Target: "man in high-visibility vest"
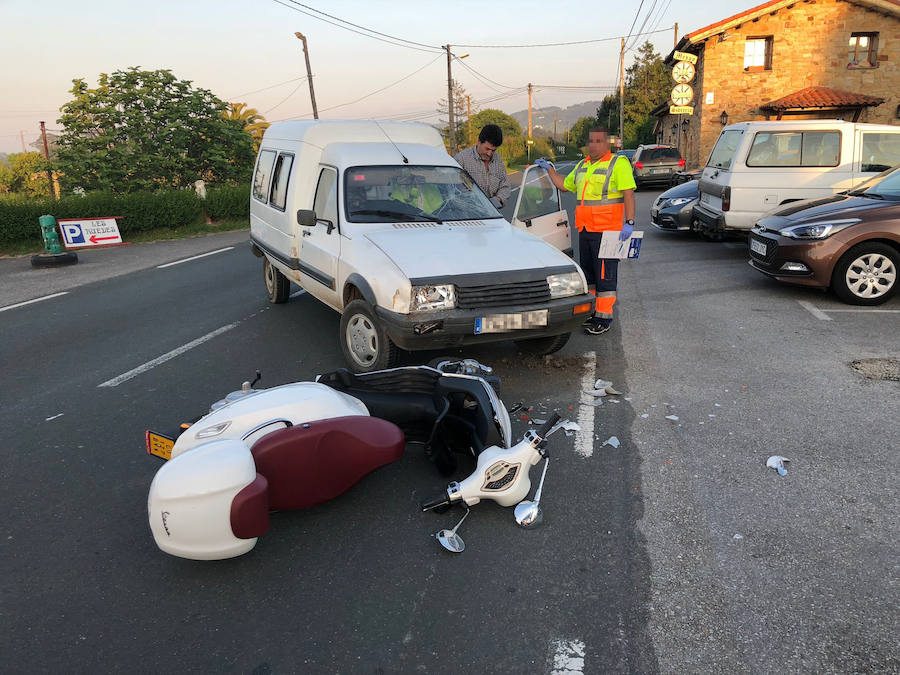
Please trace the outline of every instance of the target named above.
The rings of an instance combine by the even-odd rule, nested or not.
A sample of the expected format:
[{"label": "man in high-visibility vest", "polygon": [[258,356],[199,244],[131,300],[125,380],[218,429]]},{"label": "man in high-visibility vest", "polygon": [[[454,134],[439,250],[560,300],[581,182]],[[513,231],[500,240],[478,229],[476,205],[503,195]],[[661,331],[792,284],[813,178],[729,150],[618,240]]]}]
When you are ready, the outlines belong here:
[{"label": "man in high-visibility vest", "polygon": [[618,260],[598,258],[603,231],[618,231],[621,242],[629,238],[634,230],[635,201],[634,196],[635,182],[628,158],[611,154],[608,132],[605,128],[596,127],[589,131],[588,156],[577,163],[574,169],[564,178],[544,158],[534,162],[547,170],[552,183],[561,190],[574,192],[576,196],[575,224],[579,234],[580,264],[596,298],[594,315],[585,322],[585,332],[598,336],[610,330],[613,318],[613,309],[616,299]]}]

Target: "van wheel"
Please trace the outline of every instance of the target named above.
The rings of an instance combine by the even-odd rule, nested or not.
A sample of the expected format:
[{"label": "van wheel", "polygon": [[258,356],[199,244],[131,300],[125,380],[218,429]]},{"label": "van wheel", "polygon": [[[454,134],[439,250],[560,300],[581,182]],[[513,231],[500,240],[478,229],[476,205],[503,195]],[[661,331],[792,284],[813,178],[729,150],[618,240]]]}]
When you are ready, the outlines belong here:
[{"label": "van wheel", "polygon": [[290,288],[290,282],[281,272],[272,265],[268,258],[264,258],[263,264],[265,281],[269,302],[276,304],[284,303],[288,300]]},{"label": "van wheel", "polygon": [[396,364],[398,357],[398,350],[376,318],[372,308],[364,299],[357,299],[349,303],[344,309],[341,317],[340,328],[341,347],[346,360],[354,372],[362,373],[389,368]]},{"label": "van wheel", "polygon": [[560,350],[566,345],[572,333],[566,333],[560,335],[514,341],[519,350],[526,354],[537,356],[542,356],[552,354]]},{"label": "van wheel", "polygon": [[853,247],[841,258],[835,267],[832,279],[832,287],[837,296],[846,303],[857,305],[877,305],[886,301],[896,292],[898,279],[898,267],[900,267],[900,253],[888,245],[877,242],[867,242]]}]

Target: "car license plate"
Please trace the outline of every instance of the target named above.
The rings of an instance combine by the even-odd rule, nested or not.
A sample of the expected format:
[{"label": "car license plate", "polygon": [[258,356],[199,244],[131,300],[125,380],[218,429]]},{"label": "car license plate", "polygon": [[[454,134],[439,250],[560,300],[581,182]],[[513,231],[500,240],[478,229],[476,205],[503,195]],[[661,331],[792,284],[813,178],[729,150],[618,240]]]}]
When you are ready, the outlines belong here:
[{"label": "car license plate", "polygon": [[652,169],[651,172],[653,174],[659,174],[670,173],[669,169]]},{"label": "car license plate", "polygon": [[475,319],[474,334],[499,333],[514,330],[548,326],[548,309],[543,309],[519,313],[489,315]]},{"label": "car license plate", "polygon": [[755,239],[750,239],[750,247],[751,251],[759,254],[765,256],[767,252],[767,248],[766,244],[762,242]]},{"label": "car license plate", "polygon": [[167,460],[171,459],[171,455],[175,440],[165,435],[148,430],[146,433],[146,444],[148,454],[154,455]]}]

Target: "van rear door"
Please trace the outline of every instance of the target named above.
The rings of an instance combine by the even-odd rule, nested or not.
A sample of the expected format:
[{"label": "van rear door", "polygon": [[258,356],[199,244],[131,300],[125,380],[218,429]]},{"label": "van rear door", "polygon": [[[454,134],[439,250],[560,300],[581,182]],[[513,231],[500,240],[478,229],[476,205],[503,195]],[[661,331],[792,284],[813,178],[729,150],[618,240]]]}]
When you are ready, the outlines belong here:
[{"label": "van rear door", "polygon": [[744,134],[744,129],[727,129],[722,131],[716,143],[706,166],[701,174],[699,186],[700,196],[700,204],[708,210],[718,214],[722,214],[722,198],[725,187],[729,184],[729,172],[736,159]]},{"label": "van rear door", "polygon": [[552,183],[546,170],[536,165],[531,165],[523,173],[511,222],[514,226],[542,239],[547,243],[570,255],[572,251],[571,233],[567,211],[561,206],[558,189]]}]

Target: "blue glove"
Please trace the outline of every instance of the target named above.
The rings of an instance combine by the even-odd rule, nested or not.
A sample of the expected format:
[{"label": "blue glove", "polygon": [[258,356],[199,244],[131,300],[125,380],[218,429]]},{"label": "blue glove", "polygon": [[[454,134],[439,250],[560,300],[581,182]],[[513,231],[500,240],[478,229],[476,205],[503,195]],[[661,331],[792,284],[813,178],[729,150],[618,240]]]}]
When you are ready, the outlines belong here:
[{"label": "blue glove", "polygon": [[634,230],[634,226],[628,222],[625,222],[619,235],[619,241],[624,241],[628,239],[632,234]]},{"label": "blue glove", "polygon": [[547,160],[543,158],[538,158],[540,159],[535,160],[534,164],[548,171],[553,165]]}]

